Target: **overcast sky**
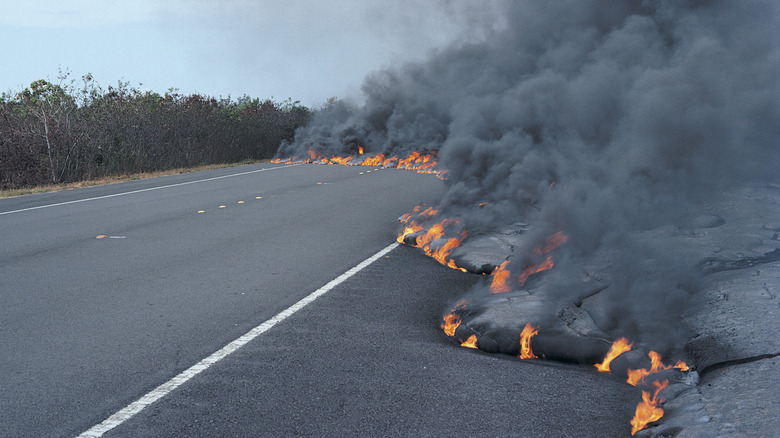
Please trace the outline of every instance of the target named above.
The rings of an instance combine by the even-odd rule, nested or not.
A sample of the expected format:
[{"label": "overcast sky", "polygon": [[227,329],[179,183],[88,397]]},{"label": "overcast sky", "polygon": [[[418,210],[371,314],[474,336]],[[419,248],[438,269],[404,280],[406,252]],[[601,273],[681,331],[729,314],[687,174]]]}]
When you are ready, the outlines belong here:
[{"label": "overcast sky", "polygon": [[182,93],[200,93],[215,97],[236,97],[246,94],[253,97],[300,100],[304,105],[318,106],[331,96],[346,98],[357,95],[364,76],[370,71],[409,59],[422,59],[430,49],[442,46],[451,41],[472,38],[476,21],[485,21],[485,3],[453,0],[178,0],[167,1],[146,0],[0,0],[0,92],[17,92],[39,78],[56,82],[59,68],[69,70],[76,79],[89,72],[104,87],[122,80],[133,86],[162,93],[175,87]]}]

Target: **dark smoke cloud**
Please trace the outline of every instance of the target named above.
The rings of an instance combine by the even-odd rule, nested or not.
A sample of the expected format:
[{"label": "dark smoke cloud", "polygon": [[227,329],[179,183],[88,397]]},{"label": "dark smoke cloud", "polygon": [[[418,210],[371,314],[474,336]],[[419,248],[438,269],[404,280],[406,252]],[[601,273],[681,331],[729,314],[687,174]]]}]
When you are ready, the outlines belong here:
[{"label": "dark smoke cloud", "polygon": [[[504,4],[505,27],[485,27],[483,40],[451,46],[432,55],[426,62],[405,65],[369,74],[362,88],[366,104],[351,107],[340,101],[318,115],[312,124],[298,132],[294,143],[280,147],[279,156],[305,155],[309,147],[331,155],[353,154],[359,143],[370,152],[403,155],[411,151],[439,151],[440,162],[448,171],[448,191],[440,203],[441,215],[461,217],[472,236],[521,221],[531,221],[533,235],[527,253],[552,233],[562,229],[570,238],[556,266],[557,275],[583,272],[598,254],[611,261],[606,271],[613,295],[608,305],[614,320],[613,332],[663,349],[684,339],[676,324],[697,281],[694,262],[660,236],[664,226],[682,227],[698,212],[693,207],[729,185],[780,180],[780,79],[780,7],[775,1],[570,1],[514,1]],[[566,291],[552,292],[559,300],[566,300]]]}]

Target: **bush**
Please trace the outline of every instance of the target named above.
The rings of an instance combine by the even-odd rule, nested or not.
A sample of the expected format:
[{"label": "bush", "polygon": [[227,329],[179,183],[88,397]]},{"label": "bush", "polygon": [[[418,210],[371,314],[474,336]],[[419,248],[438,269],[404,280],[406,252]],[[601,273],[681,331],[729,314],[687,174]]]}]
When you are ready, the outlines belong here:
[{"label": "bush", "polygon": [[71,182],[120,174],[272,158],[283,140],[292,141],[296,128],[307,124],[312,111],[291,100],[277,102],[249,97],[218,99],[197,94],[183,95],[172,89],[163,95],[134,88],[122,82],[103,90],[88,73],[77,87],[75,80],[67,81],[69,73],[60,74],[58,85],[41,79],[14,95],[1,94],[0,99],[0,189],[12,189],[44,184]]}]

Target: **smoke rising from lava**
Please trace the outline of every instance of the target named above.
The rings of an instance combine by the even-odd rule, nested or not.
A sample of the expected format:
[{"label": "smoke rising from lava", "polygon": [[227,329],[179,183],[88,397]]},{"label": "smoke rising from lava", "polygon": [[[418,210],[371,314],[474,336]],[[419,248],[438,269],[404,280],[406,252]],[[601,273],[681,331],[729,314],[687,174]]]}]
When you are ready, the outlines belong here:
[{"label": "smoke rising from lava", "polygon": [[[679,328],[680,315],[696,286],[697,269],[680,248],[669,244],[663,234],[681,229],[700,212],[692,206],[732,184],[776,182],[780,173],[780,79],[780,5],[771,1],[638,1],[612,2],[572,0],[568,1],[510,1],[503,4],[506,26],[486,26],[483,40],[458,44],[436,52],[426,61],[374,72],[363,82],[364,104],[352,107],[341,101],[318,113],[310,125],[297,131],[295,141],[280,148],[279,157],[304,156],[309,148],[328,155],[354,154],[360,144],[369,152],[403,156],[412,151],[438,151],[439,164],[448,170],[448,191],[437,207],[440,217],[458,217],[474,237],[521,221],[531,223],[527,255],[553,233],[563,230],[570,240],[558,250],[548,286],[557,301],[574,300],[565,289],[555,287],[592,270],[606,273],[611,293],[607,304],[612,333],[664,351],[686,341]],[[528,260],[509,260],[519,266]]]}]

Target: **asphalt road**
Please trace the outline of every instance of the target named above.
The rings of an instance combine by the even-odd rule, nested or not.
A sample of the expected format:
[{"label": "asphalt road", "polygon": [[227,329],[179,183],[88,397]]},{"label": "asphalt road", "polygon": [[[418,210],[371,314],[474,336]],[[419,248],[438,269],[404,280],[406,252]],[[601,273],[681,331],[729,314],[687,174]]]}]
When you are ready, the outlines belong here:
[{"label": "asphalt road", "polygon": [[[401,170],[335,166],[260,164],[84,189],[0,200],[0,434],[11,437],[77,436],[392,243],[397,229],[396,218],[421,202],[435,200],[445,186],[434,177]],[[635,388],[585,367],[485,354],[453,345],[437,326],[444,307],[480,278],[441,267],[415,249],[400,246],[111,431],[105,436],[629,436],[629,421],[639,397]]]}]

